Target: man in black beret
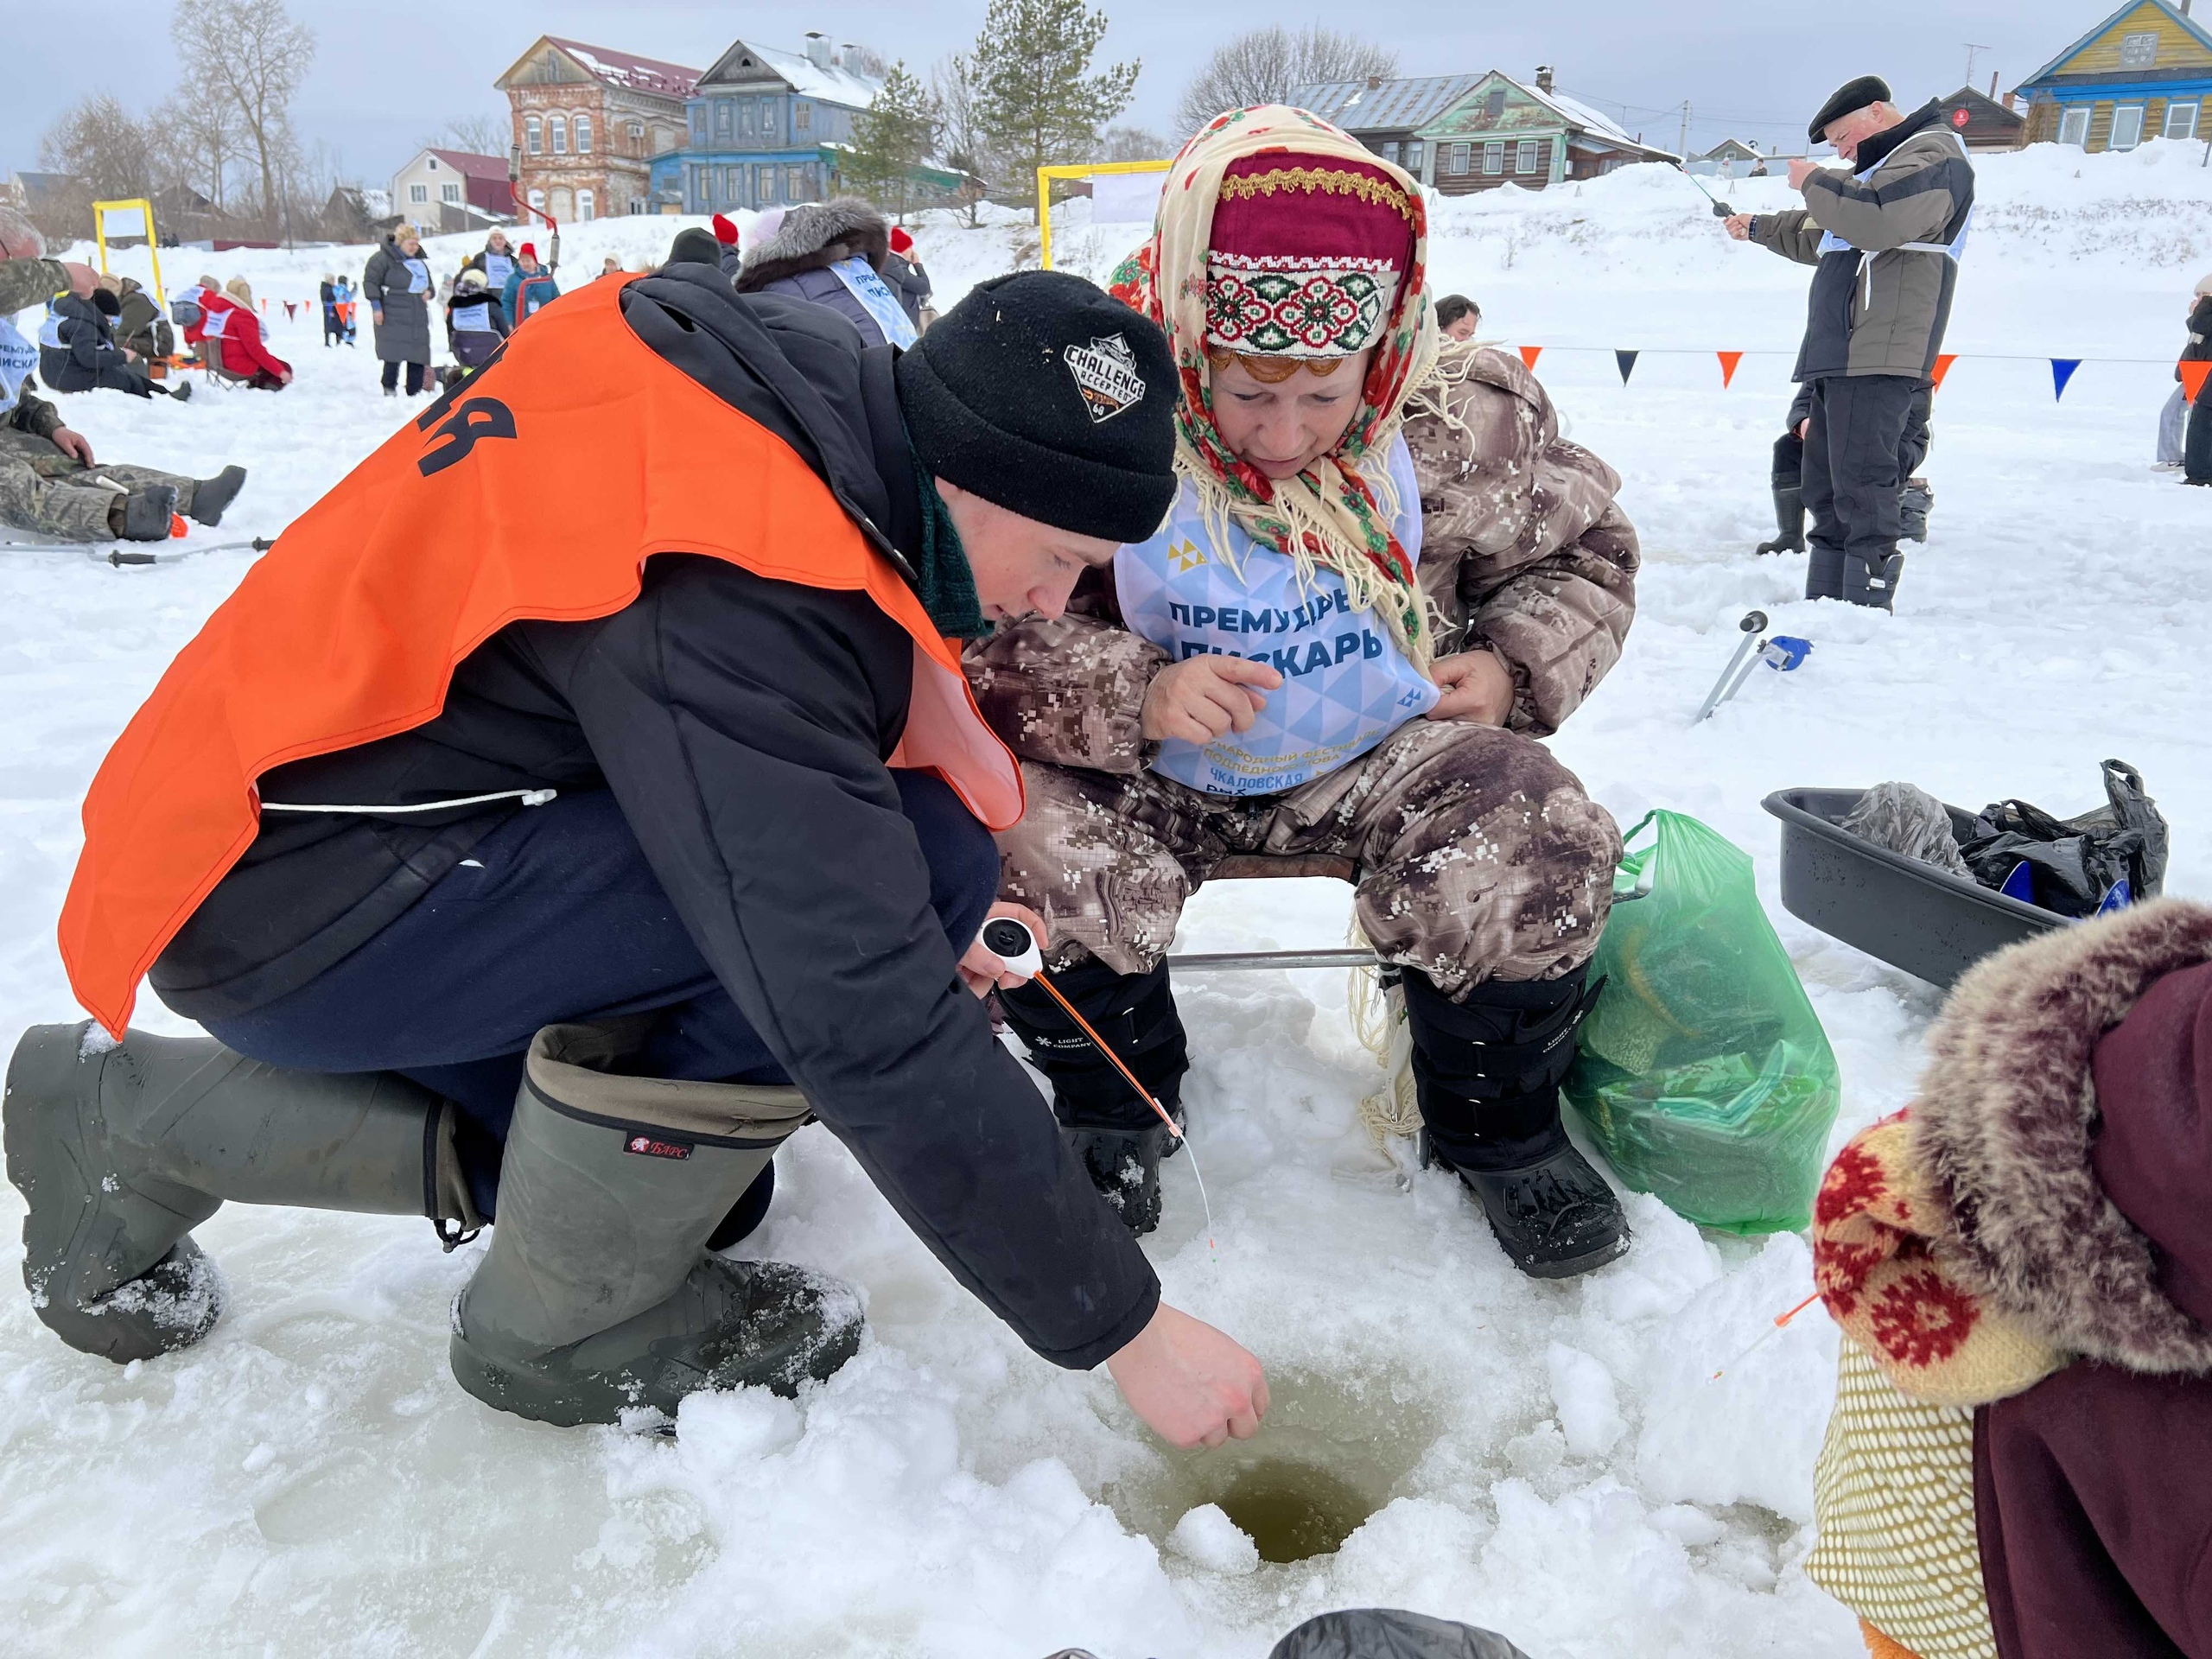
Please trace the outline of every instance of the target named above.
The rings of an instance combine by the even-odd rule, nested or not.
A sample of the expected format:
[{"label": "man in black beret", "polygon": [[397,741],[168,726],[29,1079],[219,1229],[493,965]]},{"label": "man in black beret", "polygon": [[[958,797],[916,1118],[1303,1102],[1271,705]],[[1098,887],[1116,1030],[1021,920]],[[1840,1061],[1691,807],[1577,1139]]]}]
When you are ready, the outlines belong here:
[{"label": "man in black beret", "polygon": [[[1182,1446],[1253,1434],[1268,1399],[1258,1362],[1226,1335],[1166,1305],[1145,1255],[1095,1188],[977,999],[1021,981],[978,940],[1001,869],[990,831],[1020,817],[1020,774],[967,694],[957,642],[1013,613],[1058,614],[1079,575],[1154,531],[1172,500],[1176,367],[1158,327],[1079,277],[1031,271],[982,284],[899,360],[822,306],[735,290],[710,256],[572,295],[378,451],[296,524],[172,667],[102,768],[62,931],[73,986],[107,1027],[35,1027],[18,1044],[5,1095],[7,1170],[29,1202],[24,1271],[40,1318],[71,1345],[122,1362],[190,1345],[218,1319],[222,1287],[188,1230],[226,1201],[428,1216],[453,1243],[489,1220],[493,1238],[454,1308],[451,1365],[462,1387],[498,1408],[566,1425],[676,1410],[688,1392],[759,1383],[789,1394],[852,1356],[862,1329],[860,1296],[812,1268],[719,1255],[762,1221],[780,1141],[818,1118],[955,1279],[1052,1364],[1108,1368],[1140,1417]],[[132,989],[147,959],[156,993],[211,1035],[173,1039],[127,1030]],[[1110,385],[1084,368],[1102,337],[1119,343]]]},{"label": "man in black beret", "polygon": [[1916,397],[1930,382],[1945,331],[1974,200],[1974,179],[1964,147],[1934,99],[1908,118],[1893,106],[1886,83],[1868,75],[1847,83],[1826,100],[1808,127],[1810,141],[1829,143],[1849,168],[1821,168],[1807,159],[1789,162],[1789,179],[1806,207],[1775,214],[1738,215],[1726,221],[1729,233],[1817,269],[1809,296],[1808,327],[1793,377],[1812,389],[1802,474],[1802,505],[1813,514],[1807,594],[1892,610],[1902,568],[1901,456]]}]

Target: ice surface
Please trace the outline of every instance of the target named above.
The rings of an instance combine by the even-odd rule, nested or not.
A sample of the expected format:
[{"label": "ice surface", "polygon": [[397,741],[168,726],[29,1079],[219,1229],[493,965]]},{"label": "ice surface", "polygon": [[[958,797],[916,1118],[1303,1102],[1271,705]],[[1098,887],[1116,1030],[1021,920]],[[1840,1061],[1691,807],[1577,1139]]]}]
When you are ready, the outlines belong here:
[{"label": "ice surface", "polygon": [[[1402,1605],[1503,1630],[1536,1659],[1844,1659],[1860,1651],[1851,1619],[1801,1575],[1834,1338],[1818,1308],[1771,1327],[1811,1287],[1803,1241],[1712,1239],[1637,1196],[1632,1253],[1587,1280],[1542,1286],[1514,1274],[1452,1182],[1378,1159],[1354,1117],[1376,1074],[1350,1033],[1341,975],[1303,972],[1194,978],[1181,991],[1195,1061],[1187,1096],[1219,1224],[1210,1255],[1185,1160],[1166,1166],[1167,1221],[1147,1245],[1173,1300],[1247,1341],[1324,1427],[1281,1427],[1284,1446],[1336,1444],[1381,1506],[1333,1557],[1245,1570],[1216,1524],[1114,1495],[1170,1491],[1171,1454],[1143,1438],[1105,1376],[1062,1374],[1030,1357],[915,1242],[826,1132],[795,1137],[757,1250],[842,1275],[866,1290],[872,1332],[859,1359],[798,1403],[747,1393],[687,1402],[674,1441],[502,1419],[460,1392],[446,1373],[447,1306],[483,1247],[442,1255],[422,1223],[230,1206],[196,1233],[230,1285],[229,1312],[200,1348],[124,1370],[63,1349],[17,1291],[16,1197],[0,1204],[0,1649],[33,1654],[886,1655],[1032,1659],[1074,1643],[1111,1659],[1255,1659],[1299,1618],[1349,1603]],[[2137,762],[2174,826],[2171,890],[2212,891],[2212,797],[2202,658],[2212,629],[2212,501],[2148,467],[2190,286],[2212,264],[2212,178],[2190,147],[2154,143],[2129,156],[2038,149],[1979,162],[1982,199],[1948,341],[1964,358],[1936,401],[1932,542],[1910,550],[1897,618],[1801,601],[1802,559],[1755,559],[1807,273],[1726,240],[1690,185],[1657,168],[1538,197],[1511,190],[1445,205],[1432,252],[1438,283],[1481,301],[1486,335],[1549,346],[1539,368],[1577,436],[1618,468],[1647,557],[1626,658],[1554,747],[1624,823],[1656,804],[1694,813],[1753,853],[1762,893],[1835,1045],[1846,1086],[1838,1138],[1907,1101],[1937,995],[1781,912],[1769,790],[1904,779],[1966,806],[2017,794],[2062,812],[2094,804],[2104,755]],[[0,1029],[75,1018],[52,939],[88,778],[162,666],[251,565],[241,551],[120,571],[67,549],[3,550],[0,569]],[[204,391],[182,408],[98,394],[64,402],[100,453],[205,474],[236,461],[253,474],[226,524],[187,548],[275,532],[419,407],[383,399],[368,346],[323,349],[311,302],[322,271],[360,269],[359,248],[165,257],[172,289],[208,267],[270,296],[272,346],[299,367],[285,394]],[[1216,886],[1191,907],[1185,949],[1339,944],[1347,890],[1305,881]],[[943,307],[1035,240],[1014,214],[966,232],[932,215],[917,232]],[[1765,673],[1701,728],[1687,723],[1755,606],[1816,648],[1798,673]],[[567,230],[563,278],[658,257],[683,221],[628,218]],[[1056,238],[1063,259],[1102,276],[1135,239],[1127,226],[1090,231],[1075,205]],[[2044,353],[2143,359],[2086,365],[2056,405]],[[1736,181],[1738,206],[1779,207],[1779,183]],[[1710,349],[1751,353],[1724,391]],[[1623,389],[1611,350],[1648,352]],[[442,273],[472,243],[430,242]],[[146,1029],[187,1030],[147,998]]]}]

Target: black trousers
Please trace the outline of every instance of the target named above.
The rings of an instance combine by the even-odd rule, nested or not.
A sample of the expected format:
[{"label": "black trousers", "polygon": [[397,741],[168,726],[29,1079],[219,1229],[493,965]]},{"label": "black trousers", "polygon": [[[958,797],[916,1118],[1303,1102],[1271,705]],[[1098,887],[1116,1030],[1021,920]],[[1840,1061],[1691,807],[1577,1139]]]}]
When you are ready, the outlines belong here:
[{"label": "black trousers", "polygon": [[[406,391],[410,397],[421,392],[428,371],[428,365],[410,362],[405,365],[407,375]],[[382,384],[387,390],[396,389],[401,365],[396,361],[387,361],[383,364]]]},{"label": "black trousers", "polygon": [[1803,504],[1813,519],[1808,538],[1817,567],[1821,551],[1853,559],[1875,570],[1894,553],[1901,531],[1899,493],[1902,480],[1901,452],[1918,380],[1904,376],[1827,377],[1815,382],[1801,477]]},{"label": "black trousers", "polygon": [[[1933,391],[1933,384],[1923,384],[1914,397],[1908,411],[1899,448],[1900,476],[1908,477],[1917,473],[1926,459],[1932,443],[1929,424]],[[1801,488],[1805,442],[1792,427],[1777,438],[1773,448],[1772,481],[1776,488],[1794,489]]]},{"label": "black trousers", "polygon": [[2199,400],[2190,408],[2184,448],[2184,477],[2192,481],[2212,482],[2212,404]]}]

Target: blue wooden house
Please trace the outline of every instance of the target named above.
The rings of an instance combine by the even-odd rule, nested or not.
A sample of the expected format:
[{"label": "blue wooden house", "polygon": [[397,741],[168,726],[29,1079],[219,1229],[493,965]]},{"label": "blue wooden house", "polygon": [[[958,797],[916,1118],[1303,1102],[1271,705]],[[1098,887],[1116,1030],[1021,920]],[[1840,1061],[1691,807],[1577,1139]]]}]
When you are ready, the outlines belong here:
[{"label": "blue wooden house", "polygon": [[2189,0],[2177,6],[2163,0],[2130,0],[2019,86],[2015,95],[2027,99],[2027,143],[2055,142],[2089,150],[2132,149],[2152,138],[2201,139],[2212,133],[2212,33],[2190,16]]}]

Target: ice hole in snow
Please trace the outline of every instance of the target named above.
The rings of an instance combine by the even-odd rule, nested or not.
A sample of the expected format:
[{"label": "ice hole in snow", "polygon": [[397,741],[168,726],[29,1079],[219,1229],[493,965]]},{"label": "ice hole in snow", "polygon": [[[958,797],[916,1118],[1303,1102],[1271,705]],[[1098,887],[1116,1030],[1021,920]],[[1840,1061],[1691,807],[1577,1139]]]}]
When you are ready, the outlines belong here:
[{"label": "ice hole in snow", "polygon": [[1188,1510],[1215,1503],[1252,1540],[1263,1563],[1287,1563],[1334,1553],[1367,1518],[1389,1502],[1438,1433],[1437,1421],[1418,1398],[1409,1378],[1395,1374],[1349,1378],[1308,1371],[1270,1375],[1271,1410],[1255,1438],[1193,1454],[1160,1449],[1143,1466],[1106,1484],[1101,1497],[1130,1528],[1163,1543]]}]

